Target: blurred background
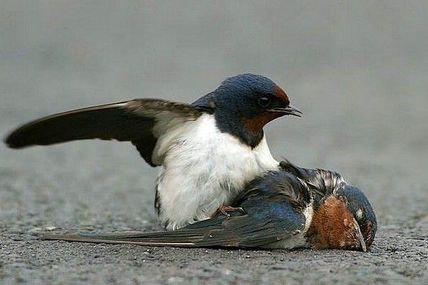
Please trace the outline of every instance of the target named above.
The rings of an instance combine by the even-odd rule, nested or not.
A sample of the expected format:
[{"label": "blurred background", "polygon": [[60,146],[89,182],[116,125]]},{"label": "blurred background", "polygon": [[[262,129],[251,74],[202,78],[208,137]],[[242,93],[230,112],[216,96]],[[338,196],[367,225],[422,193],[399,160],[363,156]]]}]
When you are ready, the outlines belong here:
[{"label": "blurred background", "polygon": [[[287,158],[300,166],[326,168],[341,172],[348,181],[359,186],[372,203],[379,219],[379,230],[371,254],[300,251],[291,253],[165,250],[155,249],[142,253],[140,248],[130,247],[87,246],[72,244],[40,242],[26,235],[53,229],[144,230],[157,229],[157,221],[153,209],[154,187],[157,171],[145,164],[131,144],[100,141],[82,141],[48,147],[35,147],[15,152],[0,144],[0,277],[13,283],[29,280],[43,284],[55,280],[90,280],[94,283],[111,283],[130,284],[147,277],[171,283],[194,276],[193,282],[215,276],[232,280],[265,280],[265,284],[279,282],[288,276],[308,282],[368,283],[389,280],[426,284],[426,265],[428,221],[428,187],[426,181],[428,158],[428,1],[155,1],[27,1],[1,0],[0,5],[0,134],[3,138],[10,130],[29,120],[54,113],[87,106],[137,98],[161,98],[189,103],[215,89],[224,78],[246,72],[267,75],[286,90],[293,104],[304,112],[303,118],[288,117],[273,121],[265,129],[272,152],[277,159]],[[246,262],[236,263],[242,257]]]},{"label": "blurred background", "polygon": [[[428,191],[426,182],[428,135],[428,22],[426,1],[129,1],[26,1],[2,0],[0,7],[0,135],[5,135],[20,124],[38,117],[75,108],[136,98],[152,97],[187,102],[191,102],[214,89],[226,77],[247,72],[267,75],[286,90],[293,104],[305,112],[302,118],[284,118],[270,123],[266,130],[272,152],[277,159],[286,157],[300,166],[326,168],[339,171],[351,182],[358,185],[366,192],[378,215],[381,229],[426,225],[428,221]],[[86,226],[112,229],[154,227],[156,221],[152,206],[154,195],[153,187],[157,171],[147,166],[130,144],[95,141],[89,141],[15,151],[0,145],[0,220],[4,228],[19,230],[47,226],[82,228]]]}]

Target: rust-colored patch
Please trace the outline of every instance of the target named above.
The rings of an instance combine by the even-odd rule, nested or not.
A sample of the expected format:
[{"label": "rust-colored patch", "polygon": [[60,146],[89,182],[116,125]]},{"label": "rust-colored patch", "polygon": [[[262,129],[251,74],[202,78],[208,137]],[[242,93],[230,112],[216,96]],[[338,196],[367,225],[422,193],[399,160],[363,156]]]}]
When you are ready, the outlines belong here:
[{"label": "rust-colored patch", "polygon": [[261,131],[264,126],[271,121],[275,119],[284,115],[284,114],[277,112],[279,113],[269,112],[263,112],[263,113],[255,117],[251,118],[245,118],[242,120],[245,127],[251,132],[255,134]]},{"label": "rust-colored patch", "polygon": [[282,89],[278,86],[276,86],[274,94],[277,98],[281,99],[285,104],[286,105],[288,105],[290,102],[288,97],[284,90]]},{"label": "rust-colored patch", "polygon": [[353,216],[347,208],[345,202],[335,197],[332,196],[327,198],[317,211],[313,214],[312,222],[307,234],[309,240],[315,249],[325,249],[329,248],[334,249],[356,249],[360,248],[360,244],[356,234]]}]

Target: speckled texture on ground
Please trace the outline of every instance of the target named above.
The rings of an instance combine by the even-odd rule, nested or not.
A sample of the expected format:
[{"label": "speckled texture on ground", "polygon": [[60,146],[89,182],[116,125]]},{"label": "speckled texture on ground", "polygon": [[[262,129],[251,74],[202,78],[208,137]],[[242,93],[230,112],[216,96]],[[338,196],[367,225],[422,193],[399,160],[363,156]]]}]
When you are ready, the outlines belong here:
[{"label": "speckled texture on ground", "polygon": [[266,130],[272,151],[276,158],[286,157],[302,166],[335,169],[366,192],[378,216],[379,228],[375,242],[370,252],[296,250],[288,251],[152,248],[127,245],[85,244],[36,240],[35,235],[46,230],[149,230],[158,229],[153,207],[155,170],[147,166],[130,144],[93,141],[16,151],[0,146],[0,283],[63,284],[235,284],[249,283],[270,284],[363,284],[428,284],[428,187],[426,181],[428,148],[428,66],[426,1],[306,1],[257,3],[220,1],[211,2],[187,1],[152,2],[82,1],[11,1],[0,3],[0,134],[5,135],[11,128],[36,117],[73,108],[140,97],[156,97],[189,102],[213,89],[226,76],[248,72],[268,75],[286,89],[294,105],[304,110],[304,118],[285,118],[271,123]]}]

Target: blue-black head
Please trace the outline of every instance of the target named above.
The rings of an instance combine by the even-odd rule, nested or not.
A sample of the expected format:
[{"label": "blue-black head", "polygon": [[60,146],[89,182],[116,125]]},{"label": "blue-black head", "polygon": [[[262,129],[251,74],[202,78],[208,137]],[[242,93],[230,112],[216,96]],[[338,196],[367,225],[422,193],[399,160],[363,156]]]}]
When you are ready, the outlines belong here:
[{"label": "blue-black head", "polygon": [[236,136],[242,141],[253,147],[259,143],[263,136],[263,127],[269,122],[281,116],[288,115],[301,116],[301,112],[290,105],[290,100],[284,91],[270,79],[261,75],[249,74],[243,74],[225,79],[216,90],[193,103],[195,107],[214,114],[216,118],[218,127],[221,131],[228,132]]}]

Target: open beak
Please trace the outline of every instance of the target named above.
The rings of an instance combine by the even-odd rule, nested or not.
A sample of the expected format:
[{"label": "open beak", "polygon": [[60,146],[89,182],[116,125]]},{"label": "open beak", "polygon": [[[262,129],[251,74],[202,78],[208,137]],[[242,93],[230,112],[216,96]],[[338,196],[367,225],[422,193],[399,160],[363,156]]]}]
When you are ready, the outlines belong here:
[{"label": "open beak", "polygon": [[368,251],[367,250],[367,247],[363,236],[361,232],[360,228],[358,224],[354,218],[354,222],[356,233],[356,235],[360,245],[361,250],[364,252]]},{"label": "open beak", "polygon": [[286,107],[280,107],[269,109],[270,112],[282,113],[284,115],[291,115],[299,117],[301,117],[303,113],[298,109],[290,105]]}]

